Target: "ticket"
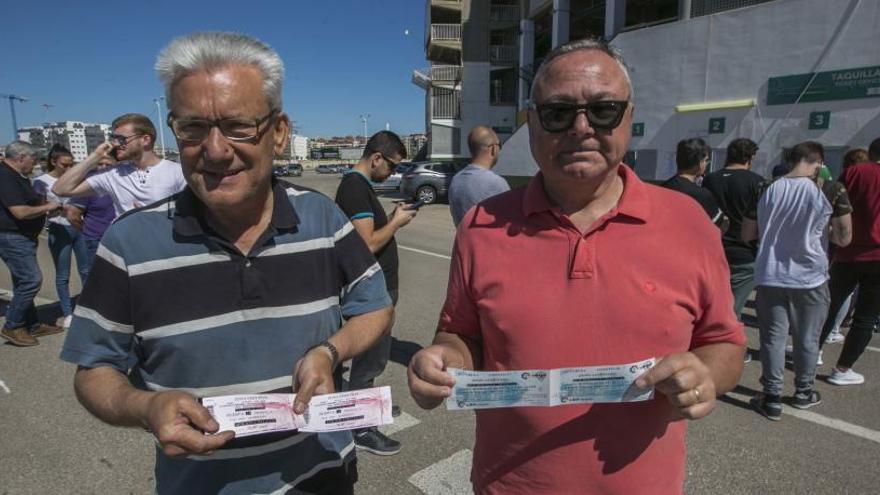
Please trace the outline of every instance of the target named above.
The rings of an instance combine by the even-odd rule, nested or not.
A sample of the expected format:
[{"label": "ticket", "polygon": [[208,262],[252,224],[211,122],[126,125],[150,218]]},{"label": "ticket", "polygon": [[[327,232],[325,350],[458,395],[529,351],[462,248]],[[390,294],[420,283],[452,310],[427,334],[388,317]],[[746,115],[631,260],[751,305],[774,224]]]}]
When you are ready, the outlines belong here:
[{"label": "ticket", "polygon": [[653,386],[642,390],[634,386],[635,380],[655,364],[655,359],[651,358],[639,362],[612,366],[596,366],[541,370],[487,372],[471,371],[449,368],[448,372],[456,379],[451,396],[446,399],[447,409],[453,410],[540,406],[544,407],[568,404],[631,402],[653,399]]},{"label": "ticket", "polygon": [[547,406],[550,395],[550,374],[544,370],[511,371],[499,372],[485,372],[471,371],[449,368],[449,372],[456,380],[452,395],[448,397],[446,403],[449,410],[494,408],[505,407]]},{"label": "ticket", "polygon": [[294,394],[258,394],[219,396],[203,398],[202,403],[220,426],[219,431],[233,430],[238,438],[265,433],[295,430],[306,432],[329,432],[385,425],[394,422],[391,414],[392,402],[389,386],[376,388],[313,396],[306,411],[301,416],[293,412]]}]

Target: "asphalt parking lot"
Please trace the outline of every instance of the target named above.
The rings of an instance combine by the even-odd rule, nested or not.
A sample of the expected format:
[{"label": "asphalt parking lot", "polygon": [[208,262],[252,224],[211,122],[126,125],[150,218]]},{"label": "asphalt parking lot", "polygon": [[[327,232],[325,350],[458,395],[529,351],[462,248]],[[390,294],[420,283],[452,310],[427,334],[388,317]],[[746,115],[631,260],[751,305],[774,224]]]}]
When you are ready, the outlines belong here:
[{"label": "asphalt parking lot", "polygon": [[[748,398],[759,389],[760,363],[748,363],[739,388],[725,398],[709,418],[690,424],[687,493],[782,493],[847,494],[880,493],[880,340],[876,339],[856,367],[867,377],[865,386],[837,387],[823,382],[842,346],[827,346],[816,389],[823,393],[823,403],[805,412],[786,407],[782,422],[770,422],[748,408]],[[153,442],[145,432],[108,427],[91,418],[77,403],[72,390],[73,367],[57,359],[63,336],[41,338],[41,346],[24,349],[0,344],[0,494],[85,493],[152,493]],[[421,411],[408,396],[404,364],[417,349],[430,343],[443,300],[454,230],[446,204],[424,206],[411,224],[398,233],[401,286],[391,363],[377,385],[389,385],[404,414],[385,431],[404,445],[400,454],[390,457],[360,454],[358,493],[373,494],[466,493],[474,424],[470,412]],[[40,256],[45,278],[39,301],[43,314],[57,314],[51,261],[43,241]],[[290,180],[333,196],[340,177],[309,172]],[[0,289],[11,290],[8,271],[0,268]],[[758,348],[757,330],[749,328],[750,348]],[[382,196],[390,211],[394,194]],[[792,374],[788,372],[786,386],[791,389]],[[80,289],[74,282],[73,294]]]}]

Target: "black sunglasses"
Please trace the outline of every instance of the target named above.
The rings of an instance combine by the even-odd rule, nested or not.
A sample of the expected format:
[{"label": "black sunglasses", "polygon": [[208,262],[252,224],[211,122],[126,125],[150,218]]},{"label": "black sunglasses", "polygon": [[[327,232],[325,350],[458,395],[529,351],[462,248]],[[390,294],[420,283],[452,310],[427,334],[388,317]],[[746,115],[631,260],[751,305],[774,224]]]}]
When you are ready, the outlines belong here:
[{"label": "black sunglasses", "polygon": [[564,132],[572,127],[579,113],[584,113],[591,127],[598,129],[611,130],[619,126],[629,105],[629,101],[609,100],[602,100],[584,104],[561,103],[563,102],[533,105],[543,129],[548,132],[555,133]]}]

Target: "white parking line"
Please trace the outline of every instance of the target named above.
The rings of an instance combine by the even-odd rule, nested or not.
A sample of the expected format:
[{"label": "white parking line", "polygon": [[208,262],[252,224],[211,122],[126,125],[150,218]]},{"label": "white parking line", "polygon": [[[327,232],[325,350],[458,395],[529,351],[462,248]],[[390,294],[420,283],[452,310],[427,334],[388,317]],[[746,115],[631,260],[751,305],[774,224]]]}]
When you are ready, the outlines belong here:
[{"label": "white parking line", "polygon": [[450,495],[469,494],[473,493],[470,477],[472,453],[469,449],[464,449],[447,458],[425,468],[411,476],[408,481],[415,486],[423,493],[429,495]]},{"label": "white parking line", "polygon": [[0,379],[0,390],[2,390],[7,394],[11,394],[11,391],[2,379]]},{"label": "white parking line", "polygon": [[[783,413],[809,422],[830,428],[856,436],[873,442],[880,443],[880,431],[874,430],[840,420],[824,416],[810,411],[797,409],[783,404]],[[733,398],[741,401],[748,402],[750,397],[746,395],[728,391],[727,395]]]},{"label": "white parking line", "polygon": [[399,245],[398,244],[398,248],[404,250],[426,255],[440,258],[450,260],[452,256],[442,254],[410,247]]},{"label": "white parking line", "polygon": [[390,436],[403,430],[417,425],[421,423],[417,418],[401,410],[401,413],[399,417],[395,418],[392,424],[379,427],[380,432],[381,432],[387,436]]}]

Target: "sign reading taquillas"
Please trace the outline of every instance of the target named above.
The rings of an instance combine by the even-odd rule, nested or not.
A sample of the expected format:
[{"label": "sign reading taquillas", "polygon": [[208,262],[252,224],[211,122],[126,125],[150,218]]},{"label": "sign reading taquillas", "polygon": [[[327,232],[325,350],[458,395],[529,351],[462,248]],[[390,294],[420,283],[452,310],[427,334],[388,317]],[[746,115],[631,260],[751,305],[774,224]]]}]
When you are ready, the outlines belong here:
[{"label": "sign reading taquillas", "polygon": [[858,68],[785,76],[770,78],[768,82],[767,105],[791,104],[797,102],[812,102],[876,97],[880,97],[880,66],[871,66]]}]

